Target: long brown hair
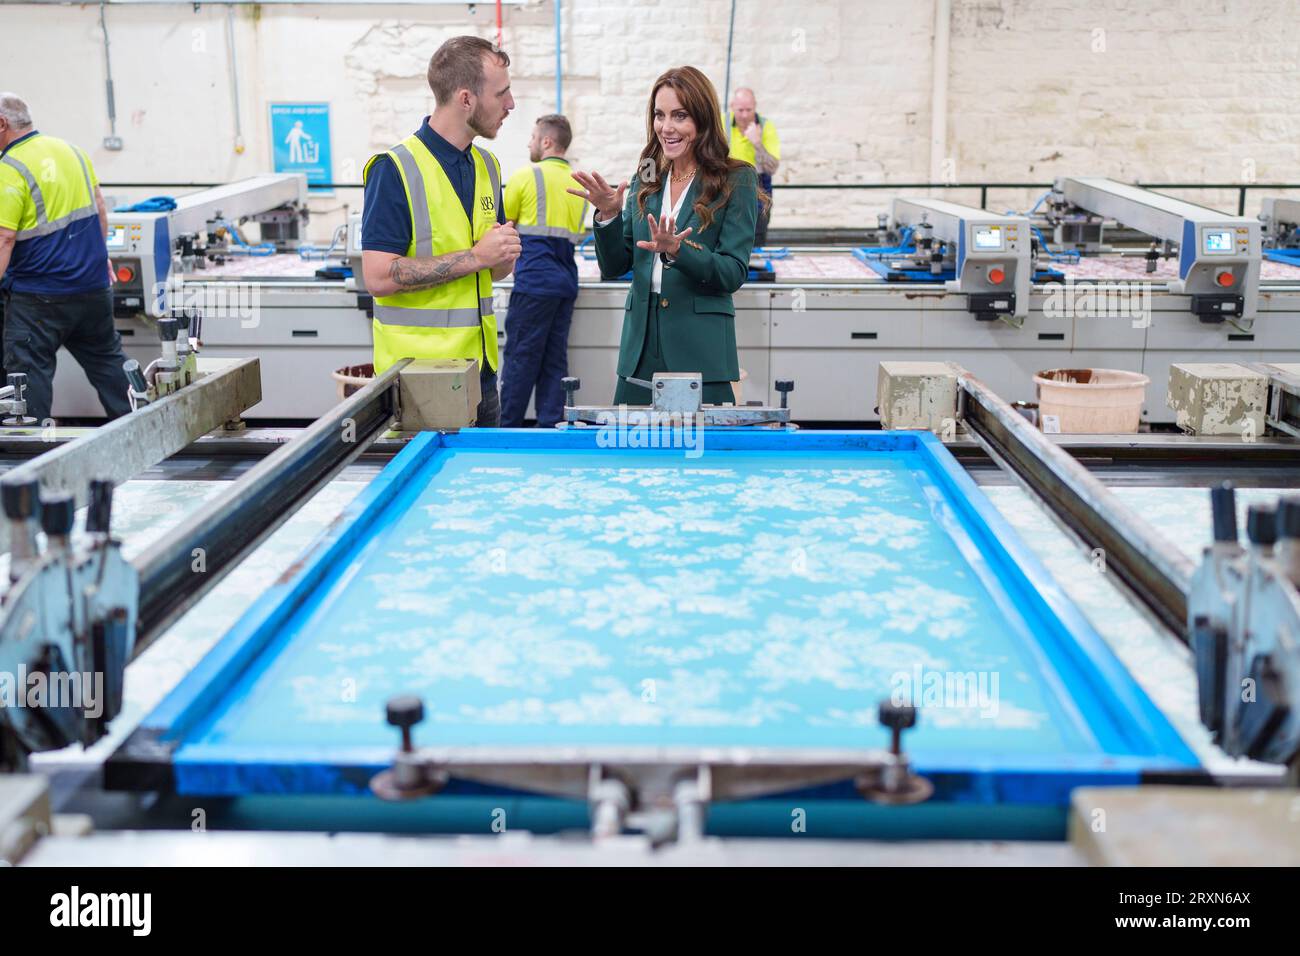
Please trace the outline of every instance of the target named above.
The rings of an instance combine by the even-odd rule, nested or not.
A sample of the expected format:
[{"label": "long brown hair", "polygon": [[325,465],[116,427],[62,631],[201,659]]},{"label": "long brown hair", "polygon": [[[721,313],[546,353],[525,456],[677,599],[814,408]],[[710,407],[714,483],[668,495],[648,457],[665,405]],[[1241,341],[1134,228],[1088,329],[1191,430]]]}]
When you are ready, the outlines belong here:
[{"label": "long brown hair", "polygon": [[[693,145],[700,185],[693,208],[699,220],[699,232],[712,224],[714,213],[726,205],[732,192],[731,172],[746,168],[750,164],[729,157],[729,146],[715,87],[704,73],[691,65],[667,69],[655,82],[650,95],[647,113],[647,143],[640,156],[637,174],[640,181],[637,203],[640,216],[644,218],[647,198],[661,191],[670,167],[654,129],[655,98],[660,89],[666,86],[673,89],[696,127],[697,135]],[[768,201],[760,186],[760,202]]]}]

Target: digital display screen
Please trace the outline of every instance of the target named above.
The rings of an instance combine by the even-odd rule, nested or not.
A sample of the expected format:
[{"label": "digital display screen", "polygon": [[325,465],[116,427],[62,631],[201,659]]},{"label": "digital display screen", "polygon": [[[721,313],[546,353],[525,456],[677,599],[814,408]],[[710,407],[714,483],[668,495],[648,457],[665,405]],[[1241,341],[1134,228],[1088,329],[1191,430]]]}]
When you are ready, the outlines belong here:
[{"label": "digital display screen", "polygon": [[1206,231],[1203,235],[1204,252],[1208,255],[1221,254],[1229,254],[1233,252],[1233,234],[1231,230]]},{"label": "digital display screen", "polygon": [[1001,250],[1003,246],[1002,230],[1000,226],[984,226],[974,228],[974,247],[978,250]]},{"label": "digital display screen", "polygon": [[113,250],[123,250],[127,248],[127,230],[125,226],[120,225],[111,227],[106,239],[108,249]]}]

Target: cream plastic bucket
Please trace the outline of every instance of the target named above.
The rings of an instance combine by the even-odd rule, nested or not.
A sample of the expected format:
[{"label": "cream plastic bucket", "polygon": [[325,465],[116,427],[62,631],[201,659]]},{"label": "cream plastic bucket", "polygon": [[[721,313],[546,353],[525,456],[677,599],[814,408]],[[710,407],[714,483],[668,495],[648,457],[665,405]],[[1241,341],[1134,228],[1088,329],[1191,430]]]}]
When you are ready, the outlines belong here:
[{"label": "cream plastic bucket", "polygon": [[345,399],[372,381],[374,377],[374,366],[370,363],[348,366],[330,373],[336,382],[339,400]]},{"label": "cream plastic bucket", "polygon": [[1110,369],[1052,369],[1039,372],[1033,377],[1038,391],[1040,428],[1047,433],[1082,434],[1121,434],[1138,432],[1146,388],[1151,380],[1141,373]]}]

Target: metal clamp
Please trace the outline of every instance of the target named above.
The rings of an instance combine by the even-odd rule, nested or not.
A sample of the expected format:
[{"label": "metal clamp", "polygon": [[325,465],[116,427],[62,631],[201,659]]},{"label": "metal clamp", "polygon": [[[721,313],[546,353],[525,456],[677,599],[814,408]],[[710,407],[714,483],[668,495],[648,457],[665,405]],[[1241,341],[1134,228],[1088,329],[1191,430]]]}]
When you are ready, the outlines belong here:
[{"label": "metal clamp", "polygon": [[12,427],[30,427],[36,424],[36,419],[27,415],[27,403],[25,397],[27,385],[27,377],[25,373],[8,373],[6,386],[0,389],[0,413],[5,416],[0,424]]},{"label": "metal clamp", "polygon": [[[77,507],[72,493],[41,494],[36,479],[0,481],[0,496],[12,541],[11,586],[0,605],[0,671],[44,675],[53,695],[36,707],[6,708],[0,715],[0,755],[9,754],[8,762],[23,764],[27,753],[61,748],[77,742],[88,746],[104,735],[121,708],[124,671],[134,643],[137,583],[134,567],[122,556],[120,544],[110,533],[112,483],[103,480],[91,482],[87,520],[88,544],[78,549],[70,541]],[[37,545],[36,521],[47,536],[43,553]]]},{"label": "metal clamp", "polygon": [[[766,426],[789,425],[792,414],[788,406],[788,393],[793,390],[793,381],[781,380],[776,382],[776,389],[781,395],[780,407],[757,405],[716,405],[703,403],[703,382],[701,373],[660,372],[654,374],[649,385],[652,398],[650,406],[580,406],[576,404],[576,394],[580,386],[580,379],[566,376],[561,382],[566,394],[563,425],[608,425],[624,421],[628,424],[659,427],[665,424],[680,425],[689,420],[706,427]],[[627,379],[634,384],[641,384],[639,380]]]},{"label": "metal clamp", "polygon": [[1196,665],[1201,720],[1226,753],[1289,766],[1294,779],[1300,769],[1300,497],[1283,498],[1276,509],[1256,504],[1247,511],[1248,549],[1238,543],[1233,487],[1227,483],[1211,491],[1214,537],[1193,577],[1187,600],[1188,632]]},{"label": "metal clamp", "polygon": [[704,839],[708,807],[714,802],[752,799],[851,780],[862,798],[891,806],[923,802],[933,794],[933,784],[915,774],[901,744],[903,732],[917,724],[916,708],[887,701],[880,705],[880,722],[892,732],[889,750],[793,752],[787,750],[663,748],[493,748],[415,749],[412,729],[425,718],[423,702],[416,696],[401,696],[387,702],[387,721],[401,731],[401,746],[390,768],[372,778],[370,788],[385,800],[409,800],[442,792],[452,778],[588,802],[592,837],[599,842],[629,831],[646,834],[653,845]]}]

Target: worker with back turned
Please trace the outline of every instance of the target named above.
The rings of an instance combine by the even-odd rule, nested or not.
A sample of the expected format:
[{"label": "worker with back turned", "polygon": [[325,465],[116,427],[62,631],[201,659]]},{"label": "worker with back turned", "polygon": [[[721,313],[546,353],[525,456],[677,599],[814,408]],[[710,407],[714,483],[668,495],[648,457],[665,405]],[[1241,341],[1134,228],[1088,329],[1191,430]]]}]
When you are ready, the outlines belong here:
[{"label": "worker with back turned", "polygon": [[437,107],[414,134],[368,162],[364,171],[365,201],[362,224],[362,265],[366,286],[374,297],[373,345],[375,373],[379,374],[401,359],[474,359],[479,363],[482,397],[475,416],[479,427],[499,424],[497,325],[493,308],[493,283],[508,276],[520,251],[519,235],[503,214],[500,165],[491,153],[472,144],[475,136],[494,138],[514,105],[508,71],[509,57],[482,38],[461,35],[445,42],[431,57],[427,76]]},{"label": "worker with back turned", "polygon": [[28,105],[13,93],[0,93],[0,288],[4,288],[4,371],[27,375],[27,414],[41,422],[51,418],[57,351],[65,347],[84,370],[108,417],[115,418],[130,412],[120,335],[114,326],[110,264],[107,248],[107,209],[89,156],[77,146],[35,130]]},{"label": "worker with back turned", "polygon": [[563,115],[551,114],[538,118],[529,143],[530,164],[514,173],[505,190],[506,218],[517,223],[523,249],[516,263],[506,322],[506,339],[501,392],[502,426],[521,427],[534,389],[537,426],[552,428],[562,417],[564,401],[561,382],[567,374],[568,335],[579,285],[573,246],[583,240],[587,202],[567,192],[574,183],[566,156],[572,137],[570,124]]}]

